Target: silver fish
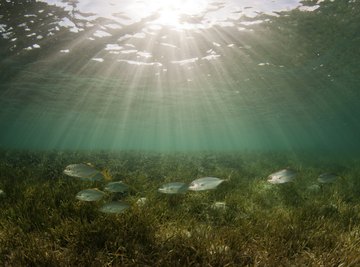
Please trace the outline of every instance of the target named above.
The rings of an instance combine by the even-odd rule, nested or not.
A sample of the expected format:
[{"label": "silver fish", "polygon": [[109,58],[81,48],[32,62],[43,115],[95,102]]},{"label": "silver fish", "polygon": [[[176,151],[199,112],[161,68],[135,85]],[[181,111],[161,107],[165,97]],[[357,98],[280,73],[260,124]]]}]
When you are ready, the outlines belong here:
[{"label": "silver fish", "polygon": [[335,182],[338,177],[339,176],[333,173],[324,173],[320,175],[319,176],[317,180],[320,183],[331,183]]},{"label": "silver fish", "polygon": [[96,188],[92,189],[86,189],[81,191],[77,193],[76,197],[78,200],[85,201],[97,201],[101,199],[105,194],[105,193]]},{"label": "silver fish", "polygon": [[123,193],[127,191],[128,191],[129,187],[121,181],[118,181],[114,182],[110,182],[105,186],[104,190],[114,193],[121,192],[119,193]]},{"label": "silver fish", "polygon": [[130,205],[124,202],[116,201],[112,201],[114,202],[110,202],[102,206],[99,210],[104,213],[122,213],[122,212],[130,207]]},{"label": "silver fish", "polygon": [[0,189],[0,197],[5,195],[5,192],[4,191]]},{"label": "silver fish", "polygon": [[291,181],[296,177],[297,173],[294,171],[290,169],[284,169],[277,172],[270,174],[267,181],[272,184],[279,184],[286,183]]},{"label": "silver fish", "polygon": [[205,177],[197,179],[193,181],[192,181],[188,189],[194,191],[201,191],[214,189],[223,182],[225,181],[225,180],[214,177]]},{"label": "silver fish", "polygon": [[181,194],[187,192],[188,188],[188,187],[185,183],[179,182],[171,182],[173,183],[169,183],[162,185],[163,186],[158,189],[158,192],[166,194]]},{"label": "silver fish", "polygon": [[63,172],[67,175],[73,177],[79,178],[83,180],[90,181],[99,181],[104,179],[104,177],[101,172],[97,170],[92,166],[89,164],[79,163],[81,164],[72,164],[67,166]]}]

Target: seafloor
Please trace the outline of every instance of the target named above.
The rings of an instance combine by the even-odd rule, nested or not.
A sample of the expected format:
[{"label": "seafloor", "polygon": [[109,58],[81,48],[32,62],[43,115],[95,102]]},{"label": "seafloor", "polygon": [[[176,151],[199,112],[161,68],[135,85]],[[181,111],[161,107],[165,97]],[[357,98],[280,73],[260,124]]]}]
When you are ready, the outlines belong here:
[{"label": "seafloor", "polygon": [[[0,155],[0,189],[5,192],[0,197],[0,266],[360,266],[360,160],[355,158],[337,159],[305,153],[255,153],[251,152],[237,153],[151,153],[129,152],[117,153],[95,152],[39,152],[1,150]],[[107,195],[104,200],[95,203],[81,202],[75,198],[76,193],[85,188],[103,188],[105,182],[89,182],[66,176],[62,173],[67,164],[89,162],[99,169],[108,171],[114,181],[121,180],[131,186],[130,192],[125,195]],[[190,192],[180,195],[161,195],[157,190],[163,183],[175,181],[190,183],[194,178],[213,176],[226,179],[217,189],[205,192]],[[299,172],[296,179],[291,183],[272,185],[265,180],[269,174],[289,166]],[[132,207],[120,214],[105,214],[98,211],[99,207],[112,198],[125,200]],[[336,182],[329,184],[319,184],[316,177],[325,172],[333,172],[340,175]],[[136,200],[145,196],[148,201],[143,205],[136,205]],[[215,206],[215,202],[225,202],[226,206]]]}]

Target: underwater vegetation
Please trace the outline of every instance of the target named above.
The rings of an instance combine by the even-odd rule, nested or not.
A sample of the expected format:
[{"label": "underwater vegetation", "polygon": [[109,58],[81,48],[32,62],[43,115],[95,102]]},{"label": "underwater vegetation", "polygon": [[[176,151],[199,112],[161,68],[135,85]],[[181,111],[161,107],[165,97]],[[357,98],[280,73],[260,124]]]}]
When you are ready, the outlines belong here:
[{"label": "underwater vegetation", "polygon": [[[306,154],[268,153],[219,153],[169,154],[129,152],[117,153],[93,152],[37,152],[0,150],[0,266],[359,266],[360,259],[360,159],[338,159],[310,156]],[[68,165],[89,161],[98,172],[94,172],[84,164],[81,169],[90,179],[82,179],[78,172],[72,177],[63,173]],[[198,191],[187,190],[189,186],[204,177],[211,177],[210,190]],[[273,184],[267,180],[274,177],[284,179],[291,178],[289,182]],[[111,179],[98,179],[105,169]]]}]

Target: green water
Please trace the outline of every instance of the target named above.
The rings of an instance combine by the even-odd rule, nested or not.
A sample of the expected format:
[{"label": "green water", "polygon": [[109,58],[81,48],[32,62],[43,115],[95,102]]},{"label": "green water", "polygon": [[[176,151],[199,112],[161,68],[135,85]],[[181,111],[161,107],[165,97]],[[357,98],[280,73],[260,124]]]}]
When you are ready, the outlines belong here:
[{"label": "green water", "polygon": [[154,1],[150,2],[132,1],[113,3],[106,1],[55,1],[0,1],[0,147],[36,150],[64,149],[71,150],[211,151],[292,151],[333,152],[337,154],[356,154],[360,147],[360,87],[360,1],[215,1],[203,1],[199,7],[170,1],[171,5]]}]

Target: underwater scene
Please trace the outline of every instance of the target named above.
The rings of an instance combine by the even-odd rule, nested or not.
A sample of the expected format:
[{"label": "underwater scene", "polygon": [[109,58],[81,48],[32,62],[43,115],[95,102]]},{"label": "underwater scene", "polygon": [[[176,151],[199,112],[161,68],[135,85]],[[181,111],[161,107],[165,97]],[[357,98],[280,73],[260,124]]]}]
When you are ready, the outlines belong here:
[{"label": "underwater scene", "polygon": [[360,266],[360,0],[194,0],[0,0],[0,266]]}]

